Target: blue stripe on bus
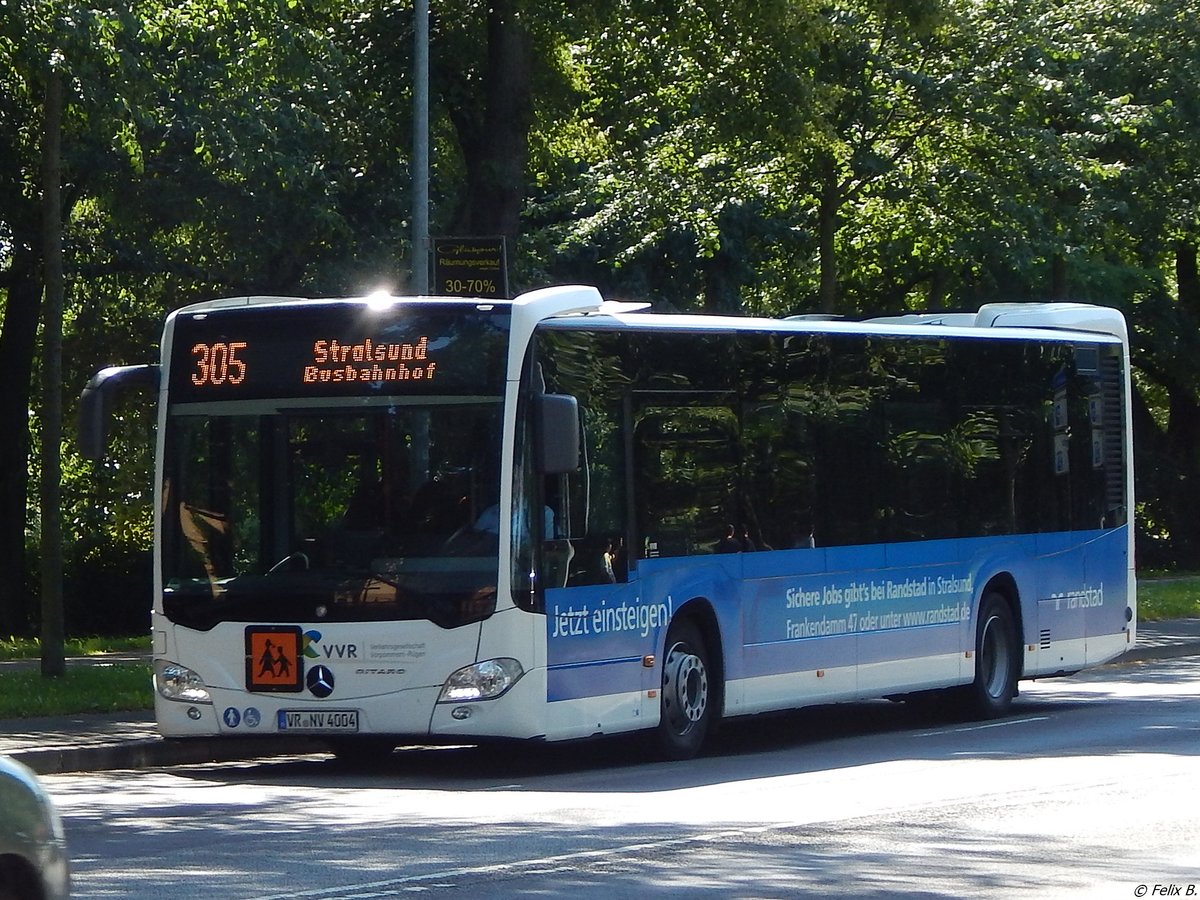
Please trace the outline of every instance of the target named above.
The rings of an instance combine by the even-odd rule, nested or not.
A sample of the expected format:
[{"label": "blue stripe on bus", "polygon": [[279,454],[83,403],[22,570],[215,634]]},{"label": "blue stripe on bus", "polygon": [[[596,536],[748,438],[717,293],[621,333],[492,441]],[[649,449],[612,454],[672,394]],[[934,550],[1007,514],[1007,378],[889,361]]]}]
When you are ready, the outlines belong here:
[{"label": "blue stripe on bus", "polygon": [[646,677],[645,673],[657,670],[643,668],[640,657],[621,661],[615,660],[598,661],[590,664],[563,665],[551,668],[548,679],[547,698],[550,702],[604,695],[637,692],[643,690]]},{"label": "blue stripe on bus", "polygon": [[1123,527],[1113,530],[714,555],[640,560],[636,581],[547,590],[548,699],[563,700],[653,688],[656,670],[628,664],[662,651],[665,629],[682,604],[696,597],[706,598],[716,616],[723,643],[725,678],[736,679],[844,667],[961,652],[974,648],[975,604],[984,580],[999,572],[1011,573],[1020,591],[1023,640],[1036,644],[1044,631],[1056,642],[1122,632],[1127,604],[1128,530]]}]

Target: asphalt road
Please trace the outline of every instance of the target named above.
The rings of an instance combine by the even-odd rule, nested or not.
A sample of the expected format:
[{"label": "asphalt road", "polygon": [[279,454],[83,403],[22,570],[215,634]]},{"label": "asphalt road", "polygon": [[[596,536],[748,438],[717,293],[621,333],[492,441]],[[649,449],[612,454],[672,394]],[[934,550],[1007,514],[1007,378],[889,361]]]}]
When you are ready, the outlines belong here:
[{"label": "asphalt road", "polygon": [[1200,892],[1200,659],[1193,657],[1117,666],[1026,686],[1011,716],[990,723],[946,723],[916,718],[905,706],[881,702],[828,707],[737,724],[706,758],[677,764],[641,763],[636,745],[618,742],[506,752],[474,748],[404,749],[373,770],[349,770],[326,756],[44,777],[64,817],[73,858],[75,897],[364,899],[422,894],[449,897],[902,897],[1125,898]]}]

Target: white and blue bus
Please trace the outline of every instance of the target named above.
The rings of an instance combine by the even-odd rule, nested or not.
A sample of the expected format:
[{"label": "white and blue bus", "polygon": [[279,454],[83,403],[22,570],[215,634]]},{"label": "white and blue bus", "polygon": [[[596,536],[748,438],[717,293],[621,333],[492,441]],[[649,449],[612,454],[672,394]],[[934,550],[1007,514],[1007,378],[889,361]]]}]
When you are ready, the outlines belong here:
[{"label": "white and blue bus", "polygon": [[605,302],[592,287],[554,287],[505,301],[376,297],[330,300],[247,297],[185,307],[167,318],[160,365],[104,369],[84,390],[81,434],[85,455],[101,458],[111,393],[134,380],[158,390],[153,638],[157,723],[167,737],[316,734],[347,755],[405,742],[557,741],[645,730],[666,758],[692,757],[719,723],[733,717],[862,698],[914,698],[986,718],[1006,712],[1021,680],[1065,674],[1114,659],[1135,641],[1128,340],[1120,312],[1086,304],[989,304],[977,312],[901,316],[860,322],[654,314],[641,305]]}]

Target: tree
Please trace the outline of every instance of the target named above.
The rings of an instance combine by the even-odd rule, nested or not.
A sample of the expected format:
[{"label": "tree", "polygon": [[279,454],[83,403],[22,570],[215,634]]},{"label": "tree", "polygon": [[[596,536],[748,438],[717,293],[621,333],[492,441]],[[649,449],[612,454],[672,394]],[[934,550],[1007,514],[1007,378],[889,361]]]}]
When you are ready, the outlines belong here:
[{"label": "tree", "polygon": [[[109,10],[59,0],[10,4],[0,25],[0,104],[11,127],[0,132],[0,261],[4,262],[0,373],[7,388],[0,396],[0,424],[13,438],[0,446],[0,563],[8,573],[24,573],[28,535],[48,531],[47,553],[53,557],[53,520],[27,516],[29,472],[42,470],[44,509],[58,510],[52,494],[57,483],[53,402],[31,420],[31,390],[47,245],[43,235],[41,149],[48,59],[61,57],[64,88],[62,186],[61,216],[71,254],[65,266],[66,288],[78,292],[68,306],[70,345],[81,347],[79,326],[110,329],[109,319],[135,312],[157,325],[168,306],[186,294],[298,285],[315,275],[313,246],[340,258],[345,239],[330,188],[352,179],[342,165],[321,165],[342,148],[325,113],[337,82],[311,60],[336,60],[329,43],[331,9],[311,6],[289,13],[272,5],[145,2]],[[0,628],[24,632],[33,618],[26,579],[17,574],[0,582]],[[98,339],[76,361],[85,371],[111,361]],[[30,422],[44,426],[42,466],[30,466]],[[95,291],[101,283],[112,292],[105,298]],[[140,353],[154,352],[146,340]]]},{"label": "tree", "polygon": [[[61,129],[61,85],[59,73],[50,69],[51,60],[76,49],[78,34],[57,4],[18,4],[0,24],[0,100],[6,120],[14,124],[0,138],[0,226],[8,254],[3,324],[0,333],[0,377],[8,389],[0,393],[0,425],[12,438],[0,443],[0,568],[11,575],[0,581],[0,629],[24,630],[31,614],[25,564],[29,449],[28,412],[43,288],[43,263],[47,235],[54,239],[58,209],[43,206],[42,194],[57,168],[57,152],[52,146],[43,151],[43,134],[56,141]],[[48,205],[58,207],[56,186],[49,193]],[[50,99],[43,115],[43,100]]]},{"label": "tree", "polygon": [[62,574],[63,562],[61,500],[62,369],[63,264],[61,194],[61,136],[63,113],[63,80],[58,58],[52,57],[47,63],[42,156],[42,200],[43,248],[45,259],[45,314],[43,330],[43,411],[41,502],[41,586],[42,642],[41,671],[44,676],[61,676],[65,672],[63,590]]},{"label": "tree", "polygon": [[1200,526],[1193,512],[1200,499],[1200,382],[1194,362],[1200,351],[1200,279],[1197,256],[1200,239],[1200,73],[1200,25],[1190,4],[1171,0],[1150,7],[1081,2],[1076,44],[1087,59],[1096,112],[1087,147],[1097,185],[1098,205],[1109,228],[1103,233],[1111,269],[1120,264],[1139,277],[1128,276],[1127,305],[1133,330],[1139,403],[1135,429],[1138,451],[1138,483],[1143,526],[1149,540],[1143,543],[1144,559],[1160,563],[1167,559],[1194,566],[1200,558]]}]

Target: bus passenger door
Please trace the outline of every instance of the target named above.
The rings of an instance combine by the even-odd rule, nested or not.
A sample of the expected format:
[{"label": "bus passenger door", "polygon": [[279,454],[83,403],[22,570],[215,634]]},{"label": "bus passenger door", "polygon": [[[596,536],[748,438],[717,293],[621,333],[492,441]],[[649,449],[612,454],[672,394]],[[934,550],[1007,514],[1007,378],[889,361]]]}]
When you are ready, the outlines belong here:
[{"label": "bus passenger door", "polygon": [[[631,399],[633,479],[632,494],[641,596],[639,605],[650,623],[661,623],[646,653],[664,652],[665,628],[681,606],[695,600],[713,610],[718,629],[708,637],[716,646],[707,647],[711,659],[722,660],[724,704],[732,711],[740,706],[741,672],[741,596],[744,561],[751,546],[744,541],[747,525],[740,500],[741,459],[736,397],[725,391],[679,390],[636,392]],[[652,679],[646,683],[648,715],[657,715],[657,685]],[[647,673],[658,678],[662,668],[657,666]]]},{"label": "bus passenger door", "polygon": [[625,441],[622,428],[623,404],[590,404],[580,409],[580,465],[576,471],[541,476],[527,503],[541,510],[538,567],[545,612],[547,659],[547,693],[551,732],[562,737],[580,737],[638,729],[646,723],[645,699],[655,671],[642,664],[646,656],[654,653],[649,613],[642,608],[636,562],[629,554]]}]

